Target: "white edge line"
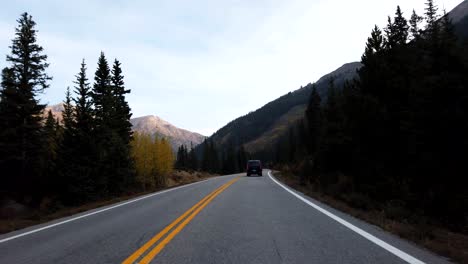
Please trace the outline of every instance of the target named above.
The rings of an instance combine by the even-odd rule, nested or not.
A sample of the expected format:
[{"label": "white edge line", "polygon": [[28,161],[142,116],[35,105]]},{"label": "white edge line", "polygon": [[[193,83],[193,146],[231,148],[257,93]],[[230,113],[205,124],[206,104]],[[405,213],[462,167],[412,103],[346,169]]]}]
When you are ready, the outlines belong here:
[{"label": "white edge line", "polygon": [[281,187],[302,201],[341,224],[362,236],[370,241],[409,263],[416,264],[424,264],[424,262],[404,252],[389,244],[367,232],[355,226],[341,218],[335,215],[315,204],[299,195],[282,184],[272,177],[272,176],[269,170],[268,174],[271,180],[272,180]]},{"label": "white edge line", "polygon": [[14,239],[35,233],[54,227],[77,220],[83,218],[97,214],[119,207],[132,203],[145,199],[161,194],[179,189],[191,186],[197,184],[208,181],[213,178],[209,178],[211,179],[206,179],[201,181],[180,186],[165,190],[154,193],[128,201],[124,202],[99,210],[66,220],[56,223],[52,224],[36,229],[6,238],[0,240],[0,244]]}]

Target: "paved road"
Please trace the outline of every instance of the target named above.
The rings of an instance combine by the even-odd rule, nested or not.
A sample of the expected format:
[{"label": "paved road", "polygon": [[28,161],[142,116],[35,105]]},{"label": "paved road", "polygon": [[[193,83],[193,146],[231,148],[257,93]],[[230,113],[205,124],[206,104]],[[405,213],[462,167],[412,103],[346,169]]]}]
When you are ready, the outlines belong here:
[{"label": "paved road", "polygon": [[281,187],[265,170],[262,177],[245,177],[241,175],[228,175],[158,193],[122,204],[100,208],[70,217],[0,236],[0,263],[16,264],[29,263],[123,263],[126,259],[128,263],[300,263],[446,263],[446,260],[372,226],[326,206],[312,199]]}]

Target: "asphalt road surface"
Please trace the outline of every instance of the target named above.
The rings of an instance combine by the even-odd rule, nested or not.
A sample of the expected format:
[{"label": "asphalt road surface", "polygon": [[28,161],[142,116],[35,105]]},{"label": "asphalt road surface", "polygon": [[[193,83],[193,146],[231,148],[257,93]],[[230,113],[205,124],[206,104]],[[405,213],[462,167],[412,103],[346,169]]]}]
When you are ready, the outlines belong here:
[{"label": "asphalt road surface", "polygon": [[34,263],[240,263],[427,263],[446,263],[447,260],[388,233],[329,207],[315,200],[282,186],[265,170],[262,177],[247,177],[243,174],[223,176],[145,196],[115,205],[104,207],[0,236],[0,263],[11,264]]}]

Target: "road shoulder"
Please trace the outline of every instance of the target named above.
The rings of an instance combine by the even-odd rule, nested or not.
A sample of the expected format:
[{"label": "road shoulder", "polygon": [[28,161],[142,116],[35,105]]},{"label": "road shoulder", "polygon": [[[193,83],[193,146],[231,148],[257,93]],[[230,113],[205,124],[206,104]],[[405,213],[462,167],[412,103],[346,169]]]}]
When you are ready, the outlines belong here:
[{"label": "road shoulder", "polygon": [[[371,234],[379,238],[421,260],[433,263],[435,259],[440,260],[436,263],[446,263],[449,261],[447,257],[449,256],[458,261],[464,262],[460,258],[464,256],[459,254],[467,248],[462,248],[458,245],[459,252],[457,256],[445,254],[438,252],[437,253],[446,257],[442,257],[428,250],[432,250],[424,243],[418,243],[394,231],[395,222],[387,219],[375,218],[376,212],[366,212],[352,207],[340,201],[316,192],[312,192],[307,186],[300,185],[299,182],[289,175],[285,175],[277,171],[273,171],[273,177],[294,192],[304,198],[331,212]],[[452,247],[450,250],[454,250]]]}]

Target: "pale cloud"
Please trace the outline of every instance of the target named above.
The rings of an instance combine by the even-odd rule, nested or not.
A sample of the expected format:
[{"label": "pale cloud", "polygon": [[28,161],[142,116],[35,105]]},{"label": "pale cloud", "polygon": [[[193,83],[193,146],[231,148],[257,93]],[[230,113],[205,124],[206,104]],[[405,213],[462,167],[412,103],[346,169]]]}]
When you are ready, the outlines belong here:
[{"label": "pale cloud", "polygon": [[[366,40],[374,24],[385,27],[387,14],[392,16],[399,2],[408,18],[413,7],[422,14],[425,1],[406,0],[402,1],[375,1],[370,0],[340,1],[308,0],[274,1],[95,1],[88,0],[70,5],[62,1],[29,1],[23,0],[6,5],[0,13],[0,54],[6,54],[14,32],[15,20],[23,10],[30,12],[38,23],[40,42],[49,56],[50,66],[49,73],[55,77],[50,88],[42,97],[45,102],[56,103],[63,99],[66,86],[71,86],[81,60],[85,58],[88,64],[88,76],[92,79],[100,50],[104,51],[111,62],[115,57],[122,61],[127,85],[132,91],[128,98],[135,116],[155,114],[181,127],[208,135],[233,119],[249,112],[286,93],[315,80],[345,63],[359,60]],[[449,10],[458,4],[460,0],[439,0],[438,5]],[[0,66],[6,65],[2,59]]]}]

